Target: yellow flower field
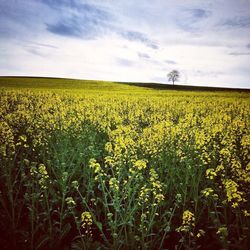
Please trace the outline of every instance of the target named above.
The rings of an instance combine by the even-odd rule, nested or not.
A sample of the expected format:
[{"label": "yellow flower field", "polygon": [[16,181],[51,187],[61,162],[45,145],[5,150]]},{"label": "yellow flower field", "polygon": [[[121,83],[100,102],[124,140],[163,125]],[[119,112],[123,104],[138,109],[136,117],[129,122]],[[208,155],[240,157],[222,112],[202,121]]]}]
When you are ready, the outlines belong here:
[{"label": "yellow flower field", "polygon": [[115,83],[56,80],[22,79],[1,79],[0,84],[0,186],[1,242],[8,249],[14,248],[23,249],[198,249],[246,249],[249,244],[250,144],[250,92],[215,92],[168,90],[160,90]]}]

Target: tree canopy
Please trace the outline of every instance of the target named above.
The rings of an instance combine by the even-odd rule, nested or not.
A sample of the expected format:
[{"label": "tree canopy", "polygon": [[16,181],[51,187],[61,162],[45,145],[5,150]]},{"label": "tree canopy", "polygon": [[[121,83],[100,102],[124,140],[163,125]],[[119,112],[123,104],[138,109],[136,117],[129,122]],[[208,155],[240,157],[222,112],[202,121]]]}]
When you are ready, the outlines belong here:
[{"label": "tree canopy", "polygon": [[172,70],[172,71],[168,73],[167,78],[168,76],[168,81],[172,81],[172,82],[174,86],[175,81],[178,81],[180,77],[180,74],[178,70]]}]

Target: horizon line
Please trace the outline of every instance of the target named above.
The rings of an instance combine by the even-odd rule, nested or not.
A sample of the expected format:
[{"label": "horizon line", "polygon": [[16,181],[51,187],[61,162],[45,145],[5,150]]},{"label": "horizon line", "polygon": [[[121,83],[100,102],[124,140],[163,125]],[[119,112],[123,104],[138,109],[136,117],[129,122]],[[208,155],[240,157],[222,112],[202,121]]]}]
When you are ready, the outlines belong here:
[{"label": "horizon line", "polygon": [[111,82],[116,83],[133,84],[152,84],[156,85],[173,86],[183,87],[206,88],[211,89],[215,88],[223,90],[243,90],[250,91],[250,86],[249,88],[239,87],[232,87],[216,86],[198,85],[182,84],[178,84],[178,82],[177,81],[174,85],[169,83],[153,82],[130,81],[122,81],[110,80],[106,80],[79,78],[62,77],[52,76],[41,76],[17,75],[0,75],[0,78],[38,78],[51,79],[72,80],[85,81],[94,81]]}]

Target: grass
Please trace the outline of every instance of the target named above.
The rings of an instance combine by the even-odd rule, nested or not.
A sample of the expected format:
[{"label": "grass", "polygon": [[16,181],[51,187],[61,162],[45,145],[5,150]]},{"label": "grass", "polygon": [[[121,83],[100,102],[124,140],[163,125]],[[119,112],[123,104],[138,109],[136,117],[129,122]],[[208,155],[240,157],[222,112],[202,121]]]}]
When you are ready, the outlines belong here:
[{"label": "grass", "polygon": [[100,92],[107,91],[130,91],[131,89],[136,90],[136,89],[140,90],[139,88],[127,86],[128,85],[119,85],[113,82],[102,81],[86,80],[65,79],[59,78],[53,78],[19,77],[0,77],[0,86],[7,88],[19,88],[36,89],[65,90],[73,90],[80,91],[78,90],[87,91],[96,91]]},{"label": "grass", "polygon": [[227,88],[211,87],[207,87],[184,85],[179,85],[152,83],[134,82],[114,82],[108,81],[86,80],[69,79],[61,78],[32,77],[0,77],[0,87],[15,88],[20,88],[43,89],[50,89],[75,90],[80,90],[80,89],[89,91],[92,90],[96,91],[98,88],[98,91],[136,91],[140,92],[140,88],[146,89],[161,90],[168,90],[189,91],[212,92],[249,92],[250,89],[238,88]]}]

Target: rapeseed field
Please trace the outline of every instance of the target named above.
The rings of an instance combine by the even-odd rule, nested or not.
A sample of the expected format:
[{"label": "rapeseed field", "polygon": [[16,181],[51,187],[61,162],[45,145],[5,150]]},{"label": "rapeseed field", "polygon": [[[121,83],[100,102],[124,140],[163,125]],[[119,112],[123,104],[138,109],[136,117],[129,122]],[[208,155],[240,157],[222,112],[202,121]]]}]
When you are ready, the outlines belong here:
[{"label": "rapeseed field", "polygon": [[1,249],[246,249],[250,244],[249,236],[250,208],[249,202],[250,186],[250,94],[246,92],[215,92],[168,90],[158,90],[135,86],[108,82],[47,79],[6,78],[0,80],[0,239]]}]

